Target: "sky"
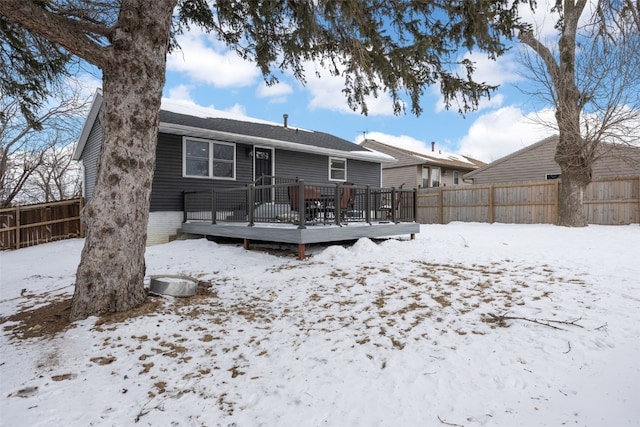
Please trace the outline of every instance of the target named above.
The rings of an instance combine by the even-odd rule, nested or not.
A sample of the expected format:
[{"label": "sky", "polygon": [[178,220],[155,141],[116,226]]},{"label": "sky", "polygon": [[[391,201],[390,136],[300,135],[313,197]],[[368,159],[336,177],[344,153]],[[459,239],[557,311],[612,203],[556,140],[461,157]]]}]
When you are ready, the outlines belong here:
[{"label": "sky", "polygon": [[[147,286],[151,275],[187,275],[210,287],[209,293],[186,299],[149,296],[150,307],[129,316],[85,319],[53,337],[19,339],[11,329],[21,324],[10,316],[70,298],[84,240],[73,239],[0,253],[0,422],[4,427],[39,426],[328,426],[460,426],[529,427],[570,425],[631,427],[640,425],[640,269],[636,260],[640,249],[639,225],[570,228],[547,225],[453,223],[446,225],[424,225],[414,241],[404,237],[375,242],[365,238],[348,245],[309,245],[307,260],[297,260],[295,247],[267,252],[265,246],[247,251],[239,244],[217,244],[200,237],[146,248]],[[492,316],[505,317],[502,326]]]},{"label": "sky", "polygon": [[[183,50],[170,54],[167,64],[167,82],[163,94],[165,98],[234,112],[279,123],[283,120],[283,114],[287,114],[290,126],[327,132],[353,142],[359,142],[365,137],[407,148],[420,147],[430,149],[432,140],[438,150],[470,156],[486,162],[490,162],[553,134],[554,130],[540,125],[538,118],[553,122],[553,112],[520,90],[528,85],[519,58],[522,45],[516,43],[508,53],[494,61],[487,58],[486,54],[462,52],[460,57],[470,58],[476,65],[476,80],[501,86],[490,98],[482,101],[478,110],[463,117],[458,112],[456,106],[447,111],[437,87],[428,88],[421,102],[423,112],[418,118],[409,112],[399,116],[394,116],[390,97],[386,94],[367,100],[368,116],[350,110],[343,93],[343,77],[335,77],[312,63],[307,64],[306,84],[302,85],[289,74],[276,74],[281,83],[270,88],[266,85],[260,72],[253,63],[243,60],[228,50],[212,36],[198,31],[191,31],[177,39]],[[525,6],[521,7],[523,18],[535,26],[540,37],[546,39],[554,34],[553,24],[547,3],[542,0],[535,15]],[[315,77],[316,71],[321,74],[321,78]]]},{"label": "sky", "polygon": [[[506,54],[493,61],[480,52],[460,52],[459,59],[468,58],[476,65],[475,80],[499,86],[489,99],[481,100],[478,110],[461,116],[455,106],[447,111],[437,87],[428,88],[421,101],[423,112],[418,118],[409,112],[398,116],[394,115],[389,96],[384,93],[378,98],[369,98],[367,102],[369,112],[368,117],[350,110],[342,93],[343,81],[341,77],[334,77],[317,65],[307,63],[306,84],[301,84],[289,73],[275,73],[280,83],[269,88],[254,63],[242,59],[219,42],[211,35],[193,28],[177,38],[181,49],[168,55],[166,81],[163,98],[187,105],[197,105],[226,111],[276,123],[283,123],[283,114],[287,114],[289,126],[326,132],[355,143],[359,142],[365,137],[409,149],[431,149],[431,143],[435,141],[438,151],[466,155],[488,163],[556,133],[554,129],[539,123],[555,123],[554,112],[538,98],[530,96],[531,84],[519,57],[527,48],[515,41]],[[520,6],[521,18],[534,26],[537,38],[551,43],[556,36],[555,23],[558,17],[551,13],[548,1],[542,0],[533,13],[526,4]],[[85,85],[93,89],[100,86],[99,72],[79,76]]]}]

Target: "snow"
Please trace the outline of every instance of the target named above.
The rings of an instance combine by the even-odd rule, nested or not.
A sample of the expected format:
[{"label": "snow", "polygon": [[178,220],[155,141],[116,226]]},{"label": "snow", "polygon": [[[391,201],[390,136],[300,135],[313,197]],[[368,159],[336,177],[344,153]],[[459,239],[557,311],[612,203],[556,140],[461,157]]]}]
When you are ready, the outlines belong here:
[{"label": "snow", "polygon": [[[279,123],[256,118],[233,112],[220,110],[214,108],[201,106],[190,101],[177,101],[166,98],[162,98],[161,103],[161,109],[179,114],[187,115],[202,118],[216,118],[233,120],[276,126],[283,126],[283,123]],[[310,131],[303,129],[299,129],[297,130],[310,132]]]},{"label": "snow", "polygon": [[[245,251],[241,245],[218,244],[202,239],[178,241],[147,248],[147,275],[188,275],[211,283],[216,296],[205,301],[159,297],[164,304],[157,312],[116,323],[97,324],[97,317],[81,321],[53,338],[12,339],[4,323],[1,344],[0,418],[2,426],[100,425],[205,426],[635,426],[640,425],[640,229],[639,225],[566,228],[544,225],[453,223],[445,226],[423,225],[417,239],[361,240],[350,246],[311,246],[307,260],[258,250]],[[0,316],[7,316],[28,305],[41,305],[62,295],[70,296],[83,240],[68,240],[0,254],[1,278]],[[491,315],[522,318],[505,320],[505,328],[491,321]]]},{"label": "snow", "polygon": [[440,150],[436,151],[429,151],[425,149],[418,152],[423,159],[428,160],[438,159],[456,161],[464,163],[475,164],[463,155],[448,152],[444,152]]}]

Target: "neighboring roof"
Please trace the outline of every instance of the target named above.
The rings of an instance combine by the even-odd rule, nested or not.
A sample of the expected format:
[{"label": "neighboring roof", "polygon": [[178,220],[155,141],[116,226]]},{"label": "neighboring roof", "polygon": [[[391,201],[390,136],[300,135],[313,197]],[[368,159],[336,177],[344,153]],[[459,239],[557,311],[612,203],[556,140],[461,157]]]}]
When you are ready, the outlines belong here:
[{"label": "neighboring roof", "polygon": [[[260,145],[297,151],[376,162],[395,162],[393,157],[364,147],[327,133],[305,130],[259,119],[190,104],[175,102],[163,98],[160,113],[160,132],[189,136],[220,139],[226,141]],[[74,159],[79,160],[92,127],[97,117],[102,100],[101,92],[97,91],[74,153]]]},{"label": "neighboring roof", "polygon": [[[640,173],[640,146],[608,143],[602,141],[597,147],[596,159],[592,165],[592,172],[594,177],[602,177],[623,176],[630,173],[633,175]],[[538,159],[535,165],[540,165],[543,160],[551,162],[559,168],[553,157],[559,140],[559,135],[555,134],[512,153],[484,166],[464,175],[463,179],[474,179],[487,178],[484,173],[506,162],[513,162],[517,163],[523,159],[516,159],[525,156],[533,156],[532,152],[537,149],[549,158],[547,159]],[[550,147],[543,147],[548,144]]]},{"label": "neighboring roof", "polygon": [[477,169],[464,175],[463,179],[471,178],[485,170],[493,167],[511,159],[517,156],[521,155],[537,148],[543,145],[551,143],[557,143],[559,138],[558,135],[553,135],[542,140],[530,145],[523,148],[508,155],[496,160]]},{"label": "neighboring roof", "polygon": [[401,157],[408,158],[410,163],[415,164],[427,164],[452,168],[471,170],[486,165],[482,161],[463,155],[452,153],[439,151],[428,151],[428,149],[420,150],[410,150],[392,145],[383,143],[376,140],[367,139],[361,142],[361,145],[374,150],[379,150],[385,152],[394,157]]}]

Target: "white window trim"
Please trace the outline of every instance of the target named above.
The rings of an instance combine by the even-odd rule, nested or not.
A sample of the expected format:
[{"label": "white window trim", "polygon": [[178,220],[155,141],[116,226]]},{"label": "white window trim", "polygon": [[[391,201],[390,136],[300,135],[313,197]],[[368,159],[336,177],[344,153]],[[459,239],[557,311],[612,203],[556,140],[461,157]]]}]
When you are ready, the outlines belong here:
[{"label": "white window trim", "polygon": [[[214,140],[185,136],[183,136],[182,157],[182,174],[183,178],[218,180],[235,181],[236,179],[236,171],[237,161],[236,144],[232,143]],[[186,168],[186,150],[187,140],[199,142],[205,142],[209,143],[208,175],[209,176],[187,175]],[[225,145],[233,147],[233,162],[232,177],[217,177],[213,176],[213,144]]]},{"label": "white window trim", "polygon": [[[329,181],[340,182],[346,182],[348,177],[347,172],[347,159],[345,158],[333,157],[329,157],[328,164],[328,179]],[[344,162],[344,179],[333,179],[332,176],[331,171],[332,173],[331,165],[333,160],[337,161],[341,161]]]}]

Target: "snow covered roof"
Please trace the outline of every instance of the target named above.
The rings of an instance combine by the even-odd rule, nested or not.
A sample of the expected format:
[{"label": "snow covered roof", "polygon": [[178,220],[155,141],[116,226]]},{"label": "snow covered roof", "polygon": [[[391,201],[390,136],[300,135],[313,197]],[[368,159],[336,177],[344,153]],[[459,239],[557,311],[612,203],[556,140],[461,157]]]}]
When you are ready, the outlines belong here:
[{"label": "snow covered roof", "polygon": [[384,152],[395,157],[399,156],[412,159],[415,164],[426,163],[431,163],[436,165],[460,168],[463,169],[475,169],[484,165],[485,163],[479,160],[462,155],[439,150],[429,150],[425,147],[421,147],[415,146],[407,147],[397,144],[392,141],[386,141],[383,143],[376,140],[369,139],[362,141],[362,145],[370,149],[377,150]]}]

